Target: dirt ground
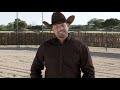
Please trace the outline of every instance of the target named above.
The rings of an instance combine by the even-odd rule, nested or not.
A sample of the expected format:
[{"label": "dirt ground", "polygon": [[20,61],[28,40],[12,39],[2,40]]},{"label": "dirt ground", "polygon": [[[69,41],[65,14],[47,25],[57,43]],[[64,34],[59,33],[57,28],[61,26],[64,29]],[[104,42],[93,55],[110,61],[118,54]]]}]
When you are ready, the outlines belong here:
[{"label": "dirt ground", "polygon": [[[37,50],[39,46],[0,46],[0,78],[30,78],[30,68],[33,60],[35,56]],[[95,77],[98,78],[120,78],[120,48],[107,48],[107,52],[105,47],[90,47],[89,48],[92,58],[95,69]],[[43,73],[44,75],[44,70]]]}]

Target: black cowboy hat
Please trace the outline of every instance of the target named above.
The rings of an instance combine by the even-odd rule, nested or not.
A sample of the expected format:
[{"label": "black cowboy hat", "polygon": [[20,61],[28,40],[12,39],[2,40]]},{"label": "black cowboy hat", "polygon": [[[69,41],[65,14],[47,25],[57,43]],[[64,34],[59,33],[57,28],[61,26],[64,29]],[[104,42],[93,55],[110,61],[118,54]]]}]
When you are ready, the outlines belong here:
[{"label": "black cowboy hat", "polygon": [[52,15],[52,16],[51,20],[52,24],[47,23],[49,22],[43,21],[43,24],[47,26],[49,28],[53,27],[51,26],[55,24],[65,23],[65,22],[69,24],[70,25],[74,20],[75,16],[73,15],[70,16],[66,19],[64,15],[62,13],[58,12],[54,12]]}]

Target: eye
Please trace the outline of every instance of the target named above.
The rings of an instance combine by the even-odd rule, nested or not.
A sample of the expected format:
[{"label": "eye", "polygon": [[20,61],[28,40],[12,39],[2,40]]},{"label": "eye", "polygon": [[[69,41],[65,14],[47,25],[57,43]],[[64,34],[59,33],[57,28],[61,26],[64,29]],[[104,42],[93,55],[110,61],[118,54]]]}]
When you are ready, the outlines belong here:
[{"label": "eye", "polygon": [[64,27],[64,24],[62,24],[61,27]]}]

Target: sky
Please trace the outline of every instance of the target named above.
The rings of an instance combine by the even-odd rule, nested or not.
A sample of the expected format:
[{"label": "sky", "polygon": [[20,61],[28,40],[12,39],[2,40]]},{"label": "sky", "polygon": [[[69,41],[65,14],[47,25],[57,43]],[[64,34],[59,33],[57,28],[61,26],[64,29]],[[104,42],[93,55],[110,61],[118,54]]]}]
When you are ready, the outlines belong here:
[{"label": "sky", "polygon": [[[104,20],[112,18],[116,18],[120,20],[120,12],[62,12],[65,16],[67,18],[71,15],[75,15],[75,19],[72,24],[73,25],[86,25],[88,21],[89,21],[94,18],[100,19],[104,19]],[[19,18],[24,21],[26,21],[28,25],[42,25],[42,20],[45,21],[46,21],[51,24],[51,17],[53,12],[43,12],[43,20],[42,17],[42,12],[18,12],[18,18]],[[17,17],[17,12],[0,12],[0,25],[6,25],[11,22],[15,22],[14,21]]]}]

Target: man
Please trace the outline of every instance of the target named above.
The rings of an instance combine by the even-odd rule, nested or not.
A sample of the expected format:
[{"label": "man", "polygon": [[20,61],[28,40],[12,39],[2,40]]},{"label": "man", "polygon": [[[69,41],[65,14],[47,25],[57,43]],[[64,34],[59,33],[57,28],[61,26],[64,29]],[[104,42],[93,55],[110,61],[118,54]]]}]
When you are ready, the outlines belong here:
[{"label": "man", "polygon": [[[53,12],[52,18],[51,20],[52,24],[50,24],[45,21],[43,23],[48,27],[53,30],[54,33],[56,37],[47,41],[40,45],[40,46],[37,52],[34,60],[31,67],[31,78],[42,78],[41,70],[43,70],[45,65],[46,70],[45,71],[45,78],[95,78],[95,74],[93,65],[88,47],[85,44],[78,40],[76,40],[69,35],[68,32],[70,24],[74,21],[75,16],[73,15],[69,17],[67,20],[63,14],[59,12],[55,12],[54,14]],[[81,70],[83,73],[83,75],[81,75]]]}]

